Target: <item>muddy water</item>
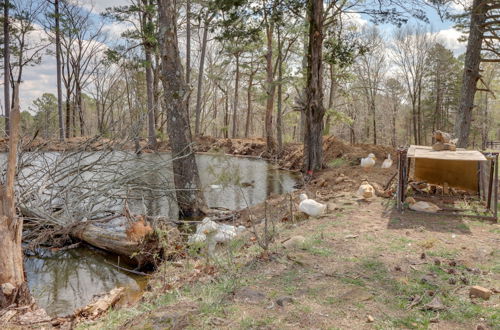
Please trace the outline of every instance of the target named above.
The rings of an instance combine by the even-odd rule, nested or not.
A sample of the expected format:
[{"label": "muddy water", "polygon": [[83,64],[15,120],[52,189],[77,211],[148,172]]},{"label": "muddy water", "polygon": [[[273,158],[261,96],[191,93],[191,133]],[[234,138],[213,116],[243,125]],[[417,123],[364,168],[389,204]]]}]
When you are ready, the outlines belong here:
[{"label": "muddy water", "polygon": [[[62,184],[52,186],[51,191],[44,191],[43,196],[34,198],[47,198],[47,202],[55,208],[63,205],[68,209],[92,210],[94,214],[99,214],[99,209],[121,211],[126,198],[132,212],[167,216],[175,219],[178,213],[172,188],[170,158],[169,154],[146,154],[138,158],[124,153],[112,153],[102,158],[102,162],[109,161],[109,165],[95,167],[90,171],[80,171],[77,161],[65,161],[64,166],[77,169],[76,176],[62,179]],[[113,267],[110,263],[117,263],[116,257],[89,248],[79,248],[74,250],[55,252],[46,250],[35,256],[27,256],[25,264],[29,286],[39,305],[52,315],[64,315],[72,313],[74,309],[88,304],[94,295],[109,291],[118,286],[128,287],[124,303],[138,298],[147,279]],[[262,202],[272,194],[281,194],[292,190],[297,178],[291,173],[274,169],[266,161],[218,155],[210,155],[200,154],[197,159],[204,194],[210,207],[219,207],[235,210]],[[24,180],[25,185],[47,185],[48,179],[44,167],[36,164],[51,164],[57,161],[58,153],[47,153],[42,161],[36,158],[30,160],[30,165],[22,170],[19,180]],[[102,191],[97,201],[95,194],[87,198],[79,189],[90,192],[94,186],[97,191]],[[111,182],[118,181],[119,185],[110,185],[108,190],[98,185],[107,180]],[[137,169],[145,168],[154,163],[155,171],[141,171],[142,175],[136,175]],[[103,157],[98,153],[87,155],[87,162]],[[79,188],[67,191],[63,190],[69,184],[78,184]],[[65,201],[61,198],[67,198],[72,201]]]},{"label": "muddy water", "polygon": [[45,309],[50,316],[62,316],[71,314],[77,308],[87,305],[95,295],[108,292],[116,287],[126,287],[126,292],[125,296],[120,303],[125,304],[134,302],[139,299],[140,295],[146,284],[146,277],[137,275],[115,268],[111,263],[117,263],[116,257],[90,248],[78,248],[73,250],[54,252],[47,250],[40,250],[36,256],[26,256],[25,261],[25,269],[30,289],[39,306]]}]

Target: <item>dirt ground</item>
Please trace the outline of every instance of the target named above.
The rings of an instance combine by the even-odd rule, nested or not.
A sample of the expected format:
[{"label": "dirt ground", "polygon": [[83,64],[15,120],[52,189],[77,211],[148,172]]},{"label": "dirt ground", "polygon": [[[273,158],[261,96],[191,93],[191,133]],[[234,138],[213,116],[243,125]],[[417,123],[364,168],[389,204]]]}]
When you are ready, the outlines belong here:
[{"label": "dirt ground", "polygon": [[[250,227],[251,219],[262,219],[266,213],[276,227],[273,241],[266,252],[258,244],[263,235],[263,225],[257,226],[257,235],[250,229],[244,237],[219,250],[219,257],[208,262],[202,257],[164,265],[150,285],[151,292],[146,293],[141,304],[111,312],[100,321],[79,325],[83,328],[164,329],[391,329],[500,329],[500,226],[493,222],[435,215],[424,215],[408,211],[400,214],[394,207],[394,200],[378,197],[368,203],[353,195],[363,178],[384,186],[397,168],[381,169],[379,160],[376,168],[366,171],[353,164],[358,157],[373,151],[381,160],[389,148],[369,146],[356,146],[336,153],[337,159],[327,153],[330,168],[315,174],[311,182],[292,194],[271,197],[266,203],[241,212],[240,223]],[[319,218],[307,218],[297,213],[298,194],[303,191],[329,206],[327,213]],[[474,284],[490,289],[494,294],[487,300],[469,296],[469,290]],[[343,173],[348,180],[335,181]]]}]

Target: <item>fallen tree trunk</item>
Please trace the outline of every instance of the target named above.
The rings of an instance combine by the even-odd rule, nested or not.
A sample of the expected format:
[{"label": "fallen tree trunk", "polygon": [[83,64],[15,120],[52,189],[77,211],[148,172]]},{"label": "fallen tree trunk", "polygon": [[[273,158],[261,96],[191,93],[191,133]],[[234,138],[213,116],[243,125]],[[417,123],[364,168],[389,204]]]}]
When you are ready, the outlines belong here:
[{"label": "fallen tree trunk", "polygon": [[125,257],[127,261],[140,265],[142,265],[148,260],[144,260],[144,257],[138,254],[142,249],[143,242],[139,241],[133,241],[128,239],[126,233],[122,232],[107,230],[99,226],[88,223],[88,224],[82,223],[84,224],[76,226],[70,231],[70,236],[100,249]]},{"label": "fallen tree trunk", "polygon": [[[131,233],[130,229],[134,229],[136,224],[140,223],[140,221],[133,223],[127,227],[123,224],[115,224],[125,217],[113,220],[113,224],[104,224],[82,223],[72,228],[70,232],[70,236],[100,249],[116,254],[125,258],[124,261],[135,266],[140,269],[150,265],[154,265],[161,259],[167,258],[176,252],[176,247],[179,246],[181,235],[176,227],[163,225],[168,227],[157,231],[153,231],[150,226],[138,228],[150,228],[147,231]],[[168,242],[168,252],[165,246],[160,244],[161,240]],[[167,237],[160,237],[158,233],[161,233]]]}]

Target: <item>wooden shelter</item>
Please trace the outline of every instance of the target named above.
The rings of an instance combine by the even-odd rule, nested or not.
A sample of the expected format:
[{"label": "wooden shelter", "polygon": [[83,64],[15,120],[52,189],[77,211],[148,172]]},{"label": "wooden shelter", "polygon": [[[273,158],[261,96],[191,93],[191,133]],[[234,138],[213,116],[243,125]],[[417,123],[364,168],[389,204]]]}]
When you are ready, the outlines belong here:
[{"label": "wooden shelter", "polygon": [[[407,193],[408,183],[411,171],[413,180],[430,184],[449,187],[465,191],[468,195],[478,197],[485,205],[485,212],[480,215],[466,215],[497,220],[498,198],[498,152],[492,152],[484,153],[474,150],[457,149],[456,151],[436,151],[428,146],[411,145],[410,148],[398,149],[398,171],[397,204],[398,210],[403,210],[403,206]],[[463,215],[464,210],[451,208],[441,210],[438,214]]]}]

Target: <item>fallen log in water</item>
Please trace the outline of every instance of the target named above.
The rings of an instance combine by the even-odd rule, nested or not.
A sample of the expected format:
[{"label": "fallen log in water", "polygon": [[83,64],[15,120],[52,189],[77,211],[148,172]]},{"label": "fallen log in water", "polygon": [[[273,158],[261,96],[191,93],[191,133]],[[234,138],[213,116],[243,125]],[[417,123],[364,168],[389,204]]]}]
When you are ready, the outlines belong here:
[{"label": "fallen log in water", "polygon": [[127,238],[127,235],[123,232],[107,230],[99,226],[89,223],[82,223],[82,224],[74,227],[70,232],[70,236],[100,249],[117,254],[126,258],[126,260],[140,266],[148,263],[144,256],[139,254],[141,250],[143,241],[133,241]]},{"label": "fallen log in water", "polygon": [[[158,225],[163,227],[160,231],[155,231],[141,220],[131,223],[126,221],[125,217],[120,217],[106,223],[97,223],[83,222],[73,227],[70,232],[70,236],[98,248],[124,257],[126,263],[136,265],[138,269],[154,264],[159,261],[154,258],[166,258],[176,250],[175,248],[180,241],[181,235],[177,228],[166,224]],[[160,239],[168,242],[169,247],[167,252],[164,245],[160,244]],[[158,232],[161,232],[165,237],[159,237]],[[138,228],[139,232],[133,230]]]}]

